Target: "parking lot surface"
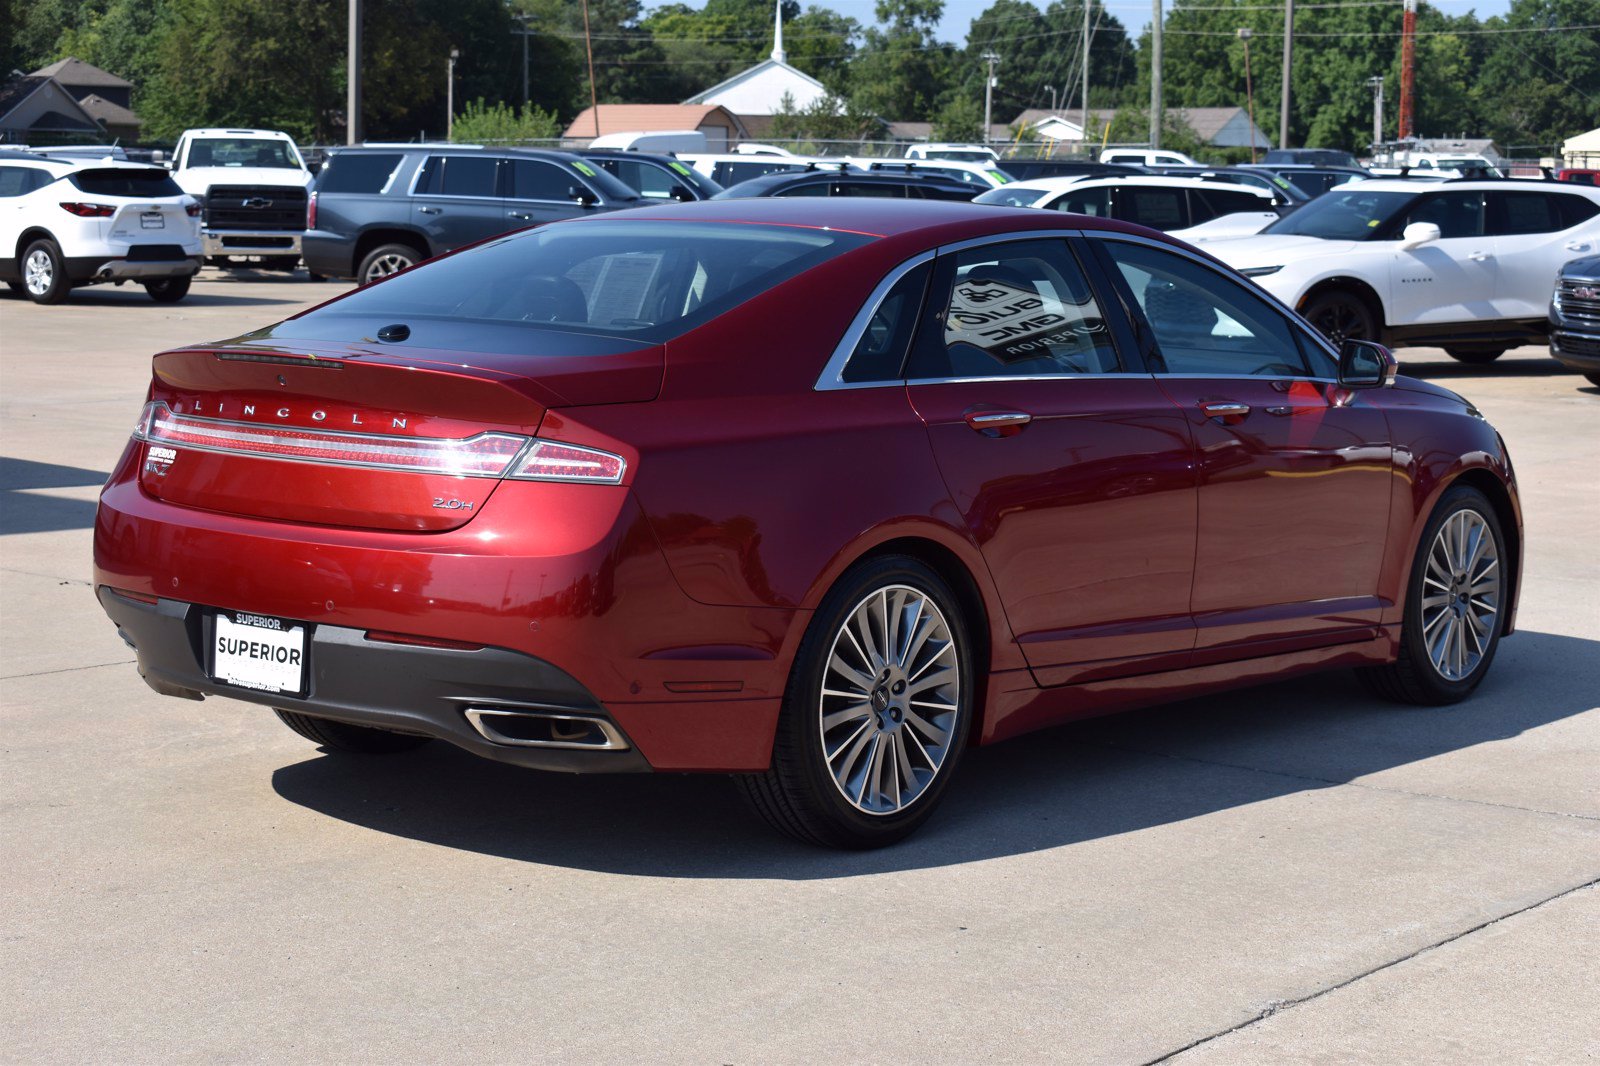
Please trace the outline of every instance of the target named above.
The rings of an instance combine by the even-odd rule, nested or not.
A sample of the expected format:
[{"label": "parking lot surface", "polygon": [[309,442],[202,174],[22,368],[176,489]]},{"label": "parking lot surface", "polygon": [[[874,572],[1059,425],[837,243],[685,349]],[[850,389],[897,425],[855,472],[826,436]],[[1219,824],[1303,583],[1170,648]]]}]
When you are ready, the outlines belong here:
[{"label": "parking lot surface", "polygon": [[938,816],[909,842],[874,854],[837,854],[780,840],[743,810],[727,780],[686,776],[572,778],[488,764],[438,742],[404,755],[367,759],[325,756],[261,708],[221,699],[192,704],[148,691],[90,592],[90,545],[95,493],[123,447],[145,393],[150,354],[176,343],[233,336],[344,290],[341,284],[207,270],[181,305],[155,305],[139,288],[79,290],[64,306],[40,307],[0,292],[0,899],[0,1059],[7,1061],[442,1061],[571,1060],[926,1062],[1581,1062],[1600,1056],[1600,554],[1600,392],[1531,347],[1475,368],[1426,350],[1402,350],[1402,368],[1465,393],[1510,442],[1526,506],[1527,556],[1519,624],[1477,695],[1453,709],[1400,708],[1370,699],[1348,674],[1334,673],[1058,729],[971,753]]}]

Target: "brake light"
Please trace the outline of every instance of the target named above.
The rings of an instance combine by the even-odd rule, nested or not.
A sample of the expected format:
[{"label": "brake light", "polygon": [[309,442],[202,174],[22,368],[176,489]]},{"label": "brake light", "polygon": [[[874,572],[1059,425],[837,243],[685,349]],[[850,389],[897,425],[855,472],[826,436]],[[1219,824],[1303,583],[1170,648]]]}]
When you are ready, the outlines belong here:
[{"label": "brake light", "polygon": [[201,205],[197,202],[192,201],[185,204],[185,210],[187,215],[192,218],[200,216],[202,209]]},{"label": "brake light", "polygon": [[622,457],[600,450],[536,438],[510,475],[514,479],[616,484],[622,480],[626,465]]},{"label": "brake light", "polygon": [[488,431],[464,439],[395,437],[282,426],[266,426],[177,414],[160,401],[148,404],[134,435],[142,441],[208,451],[309,462],[463,476],[502,477],[528,442],[526,437]]},{"label": "brake light", "polygon": [[317,194],[314,190],[308,197],[305,229],[311,230],[316,228],[317,214]]},{"label": "brake light", "polygon": [[61,202],[59,206],[75,216],[89,218],[111,217],[116,209],[108,205],[79,202]]}]

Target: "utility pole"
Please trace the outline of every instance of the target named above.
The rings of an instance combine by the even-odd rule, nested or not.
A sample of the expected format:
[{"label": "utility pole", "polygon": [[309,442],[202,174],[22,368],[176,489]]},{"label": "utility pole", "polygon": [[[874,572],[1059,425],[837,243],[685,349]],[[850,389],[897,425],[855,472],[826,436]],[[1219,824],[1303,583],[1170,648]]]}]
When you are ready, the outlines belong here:
[{"label": "utility pole", "polygon": [[1253,30],[1249,28],[1239,28],[1236,33],[1243,43],[1247,83],[1247,111],[1251,127],[1250,134],[1251,163],[1255,163],[1257,158],[1256,153],[1257,144],[1256,137],[1257,128],[1254,121],[1253,100],[1253,88],[1251,76],[1249,41],[1253,35]]},{"label": "utility pole", "polygon": [[585,43],[588,63],[591,103],[591,110],[593,118],[594,135],[597,139],[600,135],[600,124],[597,100],[597,90],[595,80],[593,55],[588,4],[588,0],[583,0],[582,7],[584,26]]},{"label": "utility pole", "polygon": [[347,130],[347,145],[357,145],[362,137],[362,68],[361,64],[362,44],[362,16],[363,0],[349,0],[348,11],[346,122]]},{"label": "utility pole", "polygon": [[980,58],[987,64],[988,71],[985,84],[984,111],[984,121],[982,141],[986,145],[991,142],[992,102],[992,91],[996,83],[995,69],[1000,60],[1000,56],[992,51],[985,51]]},{"label": "utility pole", "polygon": [[1043,89],[1051,94],[1051,113],[1055,114],[1058,107],[1057,89],[1053,86],[1048,85],[1044,85]]},{"label": "utility pole", "polygon": [[1401,81],[1397,138],[1403,140],[1414,135],[1414,73],[1417,0],[1404,0],[1402,29]]},{"label": "utility pole", "polygon": [[522,103],[525,110],[530,102],[530,78],[528,37],[530,32],[527,24],[532,15],[523,14],[514,17],[522,24],[517,32],[521,35],[522,53]]},{"label": "utility pole", "polygon": [[1288,148],[1290,135],[1291,71],[1292,65],[1294,10],[1294,0],[1285,0],[1284,26],[1279,135],[1279,148]]},{"label": "utility pole", "polygon": [[1163,122],[1162,68],[1162,51],[1163,21],[1162,0],[1153,0],[1151,67],[1150,144],[1154,150],[1160,147]]},{"label": "utility pole", "polygon": [[458,48],[452,47],[450,51],[447,66],[447,142],[453,141],[453,127],[454,107],[453,103],[454,71],[460,53]]},{"label": "utility pole", "polygon": [[1091,151],[1089,143],[1089,102],[1088,97],[1090,73],[1089,63],[1090,57],[1090,0],[1083,0],[1084,14],[1082,80],[1082,132],[1083,144],[1086,154]]},{"label": "utility pole", "polygon": [[1367,85],[1374,91],[1373,142],[1374,148],[1383,141],[1382,132],[1382,125],[1384,94],[1384,79],[1381,75],[1367,79]]}]

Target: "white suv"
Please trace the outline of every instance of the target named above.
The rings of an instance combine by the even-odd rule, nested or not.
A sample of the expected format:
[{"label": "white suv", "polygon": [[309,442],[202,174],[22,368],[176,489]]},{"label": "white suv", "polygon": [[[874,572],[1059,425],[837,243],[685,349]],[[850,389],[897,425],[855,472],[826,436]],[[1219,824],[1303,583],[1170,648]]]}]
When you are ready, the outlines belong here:
[{"label": "white suv", "polygon": [[1436,345],[1463,363],[1488,363],[1516,344],[1544,342],[1552,279],[1565,261],[1600,249],[1600,188],[1565,183],[1500,180],[1425,182],[1374,180],[1338,186],[1253,236],[1209,241],[1204,248],[1300,312],[1337,345],[1350,336],[1371,339],[1393,346]]},{"label": "white suv", "polygon": [[12,290],[40,303],[60,303],[73,287],[104,282],[119,284],[131,280],[141,284],[159,303],[182,300],[200,266],[199,207],[162,168],[110,160],[57,159],[27,153],[0,151],[0,277]]}]

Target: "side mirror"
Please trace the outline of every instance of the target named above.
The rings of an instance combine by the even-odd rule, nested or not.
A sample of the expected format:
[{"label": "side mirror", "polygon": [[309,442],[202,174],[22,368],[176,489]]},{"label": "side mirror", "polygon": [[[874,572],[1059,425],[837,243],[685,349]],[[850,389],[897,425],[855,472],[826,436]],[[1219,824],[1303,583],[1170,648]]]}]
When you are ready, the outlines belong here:
[{"label": "side mirror", "polygon": [[575,202],[584,207],[592,207],[598,203],[598,197],[585,186],[575,186],[569,187],[569,197]]},{"label": "side mirror", "polygon": [[1423,222],[1416,222],[1406,226],[1402,234],[1402,249],[1411,249],[1440,239],[1441,235],[1440,227],[1436,224]]},{"label": "side mirror", "polygon": [[1338,377],[1339,383],[1348,388],[1372,388],[1392,385],[1398,370],[1398,362],[1387,347],[1372,341],[1351,338],[1344,341],[1340,350]]},{"label": "side mirror", "polygon": [[669,195],[672,200],[680,202],[694,202],[694,195],[683,185],[676,184],[669,190]]}]

